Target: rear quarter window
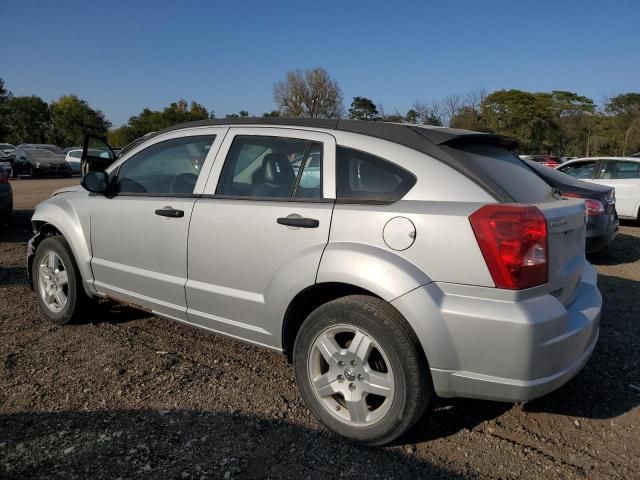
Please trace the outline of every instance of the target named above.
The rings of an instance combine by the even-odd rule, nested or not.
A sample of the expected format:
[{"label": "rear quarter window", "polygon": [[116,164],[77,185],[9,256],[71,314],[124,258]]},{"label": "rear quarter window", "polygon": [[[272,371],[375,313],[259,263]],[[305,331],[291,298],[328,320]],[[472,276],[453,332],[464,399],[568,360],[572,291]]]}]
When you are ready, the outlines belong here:
[{"label": "rear quarter window", "polygon": [[479,170],[504,190],[516,203],[535,203],[555,200],[552,187],[527,166],[519,157],[502,147],[494,145],[473,143],[449,147],[449,152],[458,157],[463,161],[468,163],[472,170]]},{"label": "rear quarter window", "polygon": [[338,146],[336,162],[336,189],[337,199],[348,202],[364,201],[390,203],[400,199],[416,184],[416,177],[409,171],[387,160],[364,152],[346,147]]}]

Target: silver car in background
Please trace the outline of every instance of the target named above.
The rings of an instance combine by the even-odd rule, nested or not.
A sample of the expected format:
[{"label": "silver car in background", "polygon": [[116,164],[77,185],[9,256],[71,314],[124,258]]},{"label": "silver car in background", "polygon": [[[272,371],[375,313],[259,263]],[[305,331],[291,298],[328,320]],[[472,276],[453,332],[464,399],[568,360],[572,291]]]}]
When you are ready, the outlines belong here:
[{"label": "silver car in background", "polygon": [[507,138],[463,130],[343,120],[238,119],[184,124],[149,135],[102,171],[93,171],[83,178],[82,186],[65,188],[37,207],[32,220],[36,236],[29,242],[28,269],[40,308],[49,319],[59,324],[90,318],[86,312],[96,298],[109,298],[139,306],[161,316],[288,354],[304,401],[315,416],[333,432],[365,445],[383,445],[403,434],[422,416],[434,395],[518,402],[542,396],[567,382],[585,365],[597,342],[602,299],[596,284],[596,271],[585,259],[585,207],[582,199],[561,200],[550,187],[511,152],[516,143]]}]

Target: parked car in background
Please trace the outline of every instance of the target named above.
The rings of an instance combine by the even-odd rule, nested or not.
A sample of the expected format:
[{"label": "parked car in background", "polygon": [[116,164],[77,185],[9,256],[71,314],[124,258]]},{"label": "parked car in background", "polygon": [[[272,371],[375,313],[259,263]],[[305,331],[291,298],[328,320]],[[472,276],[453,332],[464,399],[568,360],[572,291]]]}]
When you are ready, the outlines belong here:
[{"label": "parked car in background", "polygon": [[16,157],[13,174],[16,176],[22,174],[33,177],[51,175],[71,176],[72,172],[71,168],[67,163],[64,156],[54,153],[47,149],[39,149],[27,147],[18,147],[15,152]]},{"label": "parked car in background", "polygon": [[640,158],[634,157],[594,157],[592,158],[583,158],[570,161],[558,167],[558,170],[580,180],[614,187],[616,192],[616,208],[619,218],[640,220]]},{"label": "parked car in background", "polygon": [[555,169],[551,169],[531,160],[524,161],[549,184],[557,189],[564,198],[581,198],[585,200],[588,216],[586,235],[586,252],[593,253],[604,251],[615,238],[619,230],[619,221],[615,206],[616,200],[615,191],[613,187],[580,181]]},{"label": "parked car in background", "polygon": [[11,216],[13,209],[13,195],[10,180],[11,170],[7,167],[5,163],[0,163],[0,225],[4,225],[10,221]]},{"label": "parked car in background", "polygon": [[81,152],[83,147],[81,146],[74,146],[70,147],[67,147],[61,150],[65,154],[67,154],[69,151],[79,149]]},{"label": "parked car in background", "polygon": [[71,149],[66,152],[65,160],[71,169],[72,173],[77,174],[81,174],[81,167],[82,147],[77,149]]},{"label": "parked car in background", "polygon": [[407,431],[423,415],[434,395],[518,402],[536,398],[559,387],[583,369],[598,340],[601,303],[595,270],[585,259],[585,205],[581,199],[562,200],[547,183],[510,152],[517,144],[506,137],[454,129],[346,120],[260,118],[204,121],[172,127],[148,136],[103,171],[92,171],[83,177],[82,185],[64,188],[37,206],[32,221],[36,234],[29,244],[26,264],[42,314],[59,325],[81,318],[93,299],[105,297],[134,304],[159,315],[288,354],[302,397],[313,414],[333,432],[367,445],[388,443]]},{"label": "parked car in background", "polygon": [[13,165],[15,161],[15,155],[12,150],[11,153],[4,153],[6,152],[0,150],[0,163],[6,163],[13,176]]},{"label": "parked car in background", "polygon": [[60,155],[64,157],[65,154],[61,148],[55,145],[51,144],[20,144],[16,149],[20,148],[27,149],[42,149],[47,150],[55,154]]},{"label": "parked car in background", "polygon": [[0,151],[6,154],[10,154],[15,150],[16,146],[12,144],[8,143],[0,143]]},{"label": "parked car in background", "polygon": [[540,164],[554,168],[562,163],[561,158],[556,156],[548,155],[530,155],[528,159]]}]

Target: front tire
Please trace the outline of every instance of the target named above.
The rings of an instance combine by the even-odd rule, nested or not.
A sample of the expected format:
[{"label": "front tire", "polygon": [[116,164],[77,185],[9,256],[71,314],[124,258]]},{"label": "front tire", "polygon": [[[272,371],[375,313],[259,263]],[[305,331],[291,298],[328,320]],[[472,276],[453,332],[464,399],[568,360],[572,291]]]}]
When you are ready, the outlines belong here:
[{"label": "front tire", "polygon": [[366,445],[382,445],[390,442],[407,432],[424,413],[432,395],[432,390],[427,363],[415,334],[397,310],[381,299],[367,296],[346,296],[323,305],[310,314],[303,324],[296,338],[293,357],[295,376],[304,401],[313,414],[331,431],[352,441]]},{"label": "front tire", "polygon": [[33,262],[33,287],[36,294],[37,301],[41,311],[49,320],[58,325],[63,325],[78,321],[90,303],[90,299],[86,294],[82,286],[82,279],[70,248],[63,236],[53,236],[45,239],[38,245]]}]

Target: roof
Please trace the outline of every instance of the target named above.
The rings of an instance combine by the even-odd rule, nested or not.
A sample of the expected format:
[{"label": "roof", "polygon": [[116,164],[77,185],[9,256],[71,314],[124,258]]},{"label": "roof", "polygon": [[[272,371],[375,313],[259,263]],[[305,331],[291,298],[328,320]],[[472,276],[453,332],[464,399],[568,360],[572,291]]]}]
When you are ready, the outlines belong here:
[{"label": "roof", "polygon": [[233,126],[238,125],[293,126],[352,132],[379,138],[410,146],[416,142],[416,133],[437,145],[446,144],[464,139],[492,143],[499,143],[506,147],[513,148],[517,147],[517,142],[511,138],[487,133],[468,130],[433,126],[398,123],[376,122],[357,120],[273,117],[249,117],[245,118],[210,119],[183,123],[155,132],[152,136],[181,129],[205,126]]},{"label": "roof", "polygon": [[499,201],[508,202],[513,200],[505,190],[482,169],[464,160],[464,156],[458,155],[448,147],[463,143],[482,143],[496,145],[512,150],[518,146],[516,139],[493,134],[460,129],[398,123],[376,122],[356,120],[270,117],[213,119],[183,123],[169,127],[144,137],[146,140],[167,132],[196,127],[211,126],[245,126],[249,125],[268,126],[290,126],[350,132],[378,138],[396,143],[432,156],[458,171],[482,187]]}]

